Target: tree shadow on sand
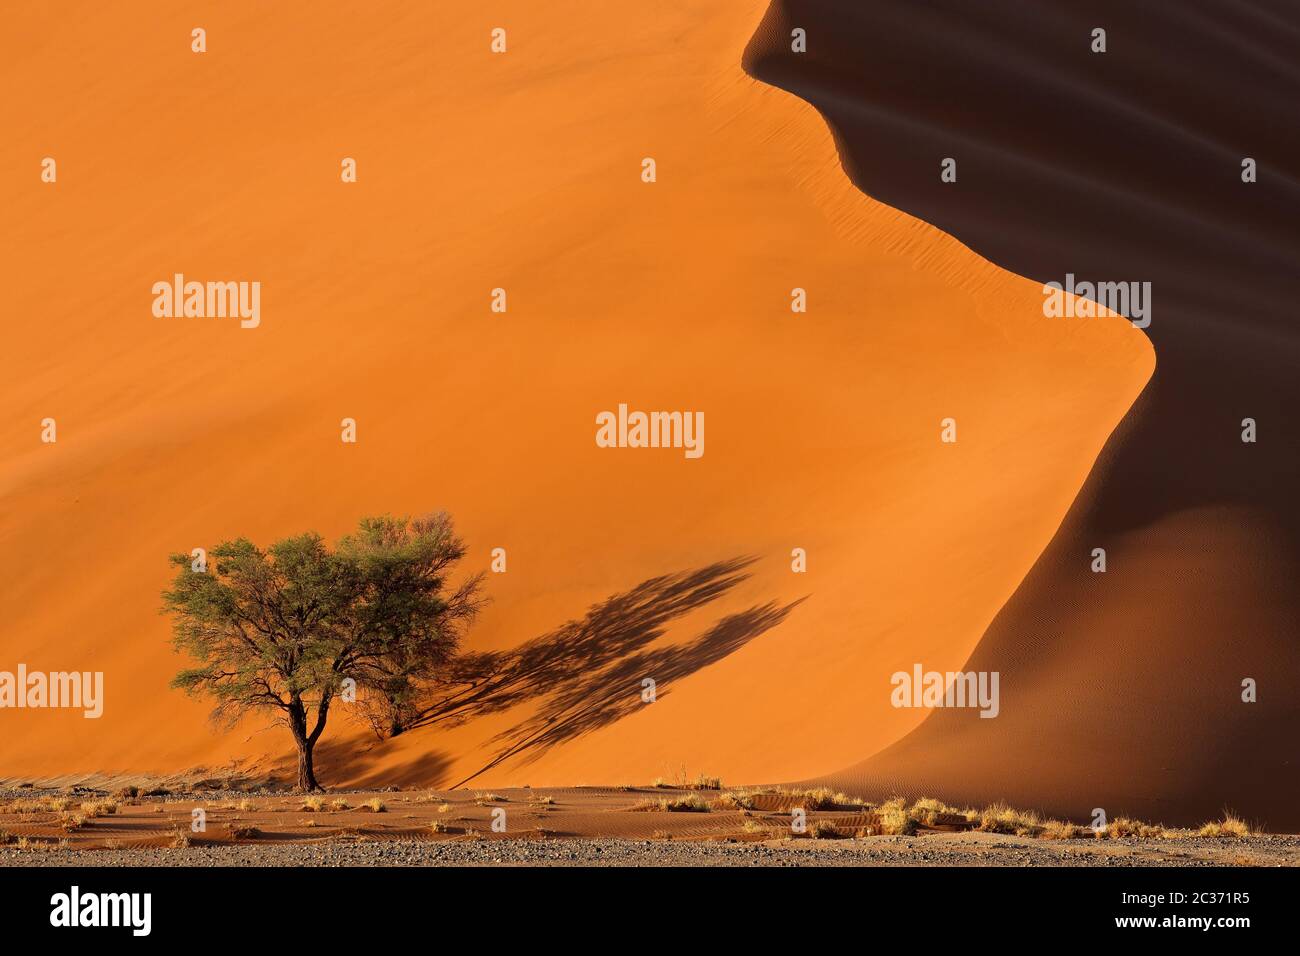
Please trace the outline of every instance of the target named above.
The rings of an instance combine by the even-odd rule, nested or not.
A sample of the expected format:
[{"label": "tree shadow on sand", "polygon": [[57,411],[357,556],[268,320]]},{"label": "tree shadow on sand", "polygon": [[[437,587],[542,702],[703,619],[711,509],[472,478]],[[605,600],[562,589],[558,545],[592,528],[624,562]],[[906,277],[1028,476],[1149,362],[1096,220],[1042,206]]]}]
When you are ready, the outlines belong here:
[{"label": "tree shadow on sand", "polygon": [[743,557],[648,580],[591,608],[586,615],[509,651],[466,655],[412,723],[412,729],[442,723],[458,724],[540,699],[536,711],[493,739],[500,749],[488,763],[457,786],[516,756],[530,762],[550,748],[609,725],[642,706],[642,680],[654,679],[656,696],[663,696],[673,683],[723,659],[784,620],[803,599],[781,606],[774,600],[722,618],[693,640],[671,646],[650,648],[672,621],[719,599],[750,576],[745,570],[756,559]]},{"label": "tree shadow on sand", "polygon": [[[349,789],[364,790],[384,789],[397,780],[415,779],[436,781],[444,778],[453,762],[447,753],[434,750],[427,751],[400,765],[395,765],[388,761],[382,747],[359,748],[355,739],[344,738],[331,741],[322,740],[317,746],[317,765],[322,781],[346,776]],[[294,766],[290,763],[284,766],[279,775],[287,785],[292,785]]]}]

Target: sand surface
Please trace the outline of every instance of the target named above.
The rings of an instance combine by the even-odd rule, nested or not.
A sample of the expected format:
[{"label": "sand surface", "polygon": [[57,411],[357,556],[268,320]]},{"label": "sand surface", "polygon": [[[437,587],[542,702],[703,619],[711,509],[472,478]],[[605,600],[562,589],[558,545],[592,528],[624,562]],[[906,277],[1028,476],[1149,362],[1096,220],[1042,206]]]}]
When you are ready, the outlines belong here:
[{"label": "sand surface", "polygon": [[[1286,2],[1139,4],[1110,0],[1084,5],[932,1],[775,2],[746,60],[755,74],[807,98],[835,128],[846,171],[864,191],[940,227],[1004,267],[1046,283],[1066,277],[1151,283],[1150,337],[1159,360],[1152,380],[1110,441],[1052,542],[980,641],[967,667],[1001,673],[1005,707],[997,720],[967,720],[964,713],[937,710],[915,733],[871,759],[829,777],[834,786],[918,794],[941,787],[953,800],[1002,799],[1077,818],[1099,807],[1182,824],[1229,808],[1275,830],[1300,827],[1300,765],[1294,757],[1300,718],[1300,514],[1295,495],[1300,473],[1300,343],[1294,311],[1300,292],[1300,137],[1288,117],[1300,90],[1293,52],[1300,35],[1300,10]],[[795,22],[819,38],[804,57],[789,54],[782,30]],[[939,182],[939,156],[958,157],[957,183]],[[1091,30],[1107,29],[1107,53],[1091,52]],[[1241,181],[1243,156],[1256,160],[1257,182]],[[1107,573],[1090,568],[1095,547],[1107,550]],[[1255,443],[1240,440],[1246,417],[1258,427]],[[1246,679],[1256,682],[1257,700],[1242,702]]]},{"label": "sand surface", "polygon": [[630,841],[613,839],[424,841],[224,846],[180,849],[110,850],[75,850],[33,853],[0,847],[0,865],[53,867],[154,866],[204,867],[277,866],[347,867],[458,866],[666,866],[787,867],[908,866],[1121,867],[1295,866],[1300,859],[1300,843],[1294,838],[1250,838],[1231,845],[1193,846],[1171,852],[1164,848],[1139,845],[1098,846],[1090,840],[1030,844],[985,833],[953,837],[931,836],[916,841],[884,836],[850,840],[789,840],[752,843],[720,841]]},{"label": "sand surface", "polygon": [[[891,707],[889,675],[902,668],[959,668],[1054,535],[1105,442],[1153,372],[1149,340],[1116,316],[1072,325],[1043,320],[1038,284],[996,267],[939,230],[861,194],[841,171],[831,131],[811,105],[745,74],[741,59],[767,7],[761,0],[609,7],[561,0],[439,15],[431,6],[389,2],[192,8],[167,2],[82,7],[74,18],[47,4],[13,10],[0,45],[0,74],[17,95],[0,103],[0,200],[7,213],[4,415],[0,417],[0,574],[7,603],[0,667],[105,672],[105,715],[4,711],[2,777],[70,782],[102,774],[284,769],[288,734],[255,718],[223,735],[204,722],[208,706],[166,688],[178,668],[158,596],[170,576],[165,556],[243,534],[261,543],[309,529],[337,538],[365,514],[450,510],[472,549],[466,572],[488,568],[492,547],[508,549],[508,572],[487,577],[491,603],[470,641],[478,649],[550,640],[563,653],[523,700],[456,727],[433,727],[380,744],[337,707],[317,764],[327,786],[450,786],[490,766],[471,786],[618,784],[701,773],[761,782],[805,778],[853,765],[915,730],[925,712]],[[597,449],[593,416],[618,404],[707,412],[706,454]],[[261,326],[152,316],[150,286],[180,271],[194,278],[259,280],[264,286]],[[509,53],[489,53],[489,29],[508,25]],[[1132,797],[1170,791],[1163,779],[1133,780]],[[1052,724],[1060,701],[1035,701],[1035,722]],[[341,158],[357,158],[359,182],[340,183]],[[58,183],[38,179],[44,155],[58,158]],[[208,53],[190,52],[190,29],[208,29]],[[57,444],[39,442],[42,418],[58,420]],[[342,418],[357,419],[358,443],[339,442]],[[508,290],[507,314],[488,311],[494,287]],[[790,312],[792,288],[808,290],[808,313]],[[807,573],[791,573],[791,549],[807,549]],[[945,417],[957,419],[958,443],[939,442]],[[658,182],[640,181],[645,156],[657,159]],[[658,681],[657,702],[640,702],[643,678]],[[1011,759],[996,772],[1028,778],[1028,768]]]},{"label": "sand surface", "polygon": [[[113,812],[92,816],[73,828],[61,824],[72,810],[35,810],[19,799],[0,806],[0,865],[172,866],[312,865],[316,866],[545,865],[910,866],[1294,866],[1300,864],[1300,839],[1293,836],[1202,837],[1053,840],[977,831],[956,822],[921,827],[911,836],[881,834],[879,813],[847,802],[812,809],[805,794],[748,793],[746,809],[726,803],[730,791],[701,792],[661,787],[619,787],[339,793],[321,795],[322,805],[306,804],[302,797],[226,791],[194,791],[116,800]],[[681,812],[646,807],[696,797],[700,810]],[[792,827],[795,807],[807,807],[800,832]],[[203,810],[203,830],[193,830],[194,810]],[[109,799],[88,791],[77,799]]]}]

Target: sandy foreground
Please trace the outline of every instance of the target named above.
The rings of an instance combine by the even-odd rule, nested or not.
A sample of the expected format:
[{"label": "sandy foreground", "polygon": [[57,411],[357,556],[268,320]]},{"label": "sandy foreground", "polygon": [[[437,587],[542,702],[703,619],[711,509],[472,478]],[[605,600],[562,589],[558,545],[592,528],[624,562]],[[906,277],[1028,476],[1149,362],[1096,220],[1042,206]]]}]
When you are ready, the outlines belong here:
[{"label": "sandy foreground", "polygon": [[1127,840],[1101,845],[1092,840],[1030,841],[994,834],[935,834],[917,839],[887,836],[838,841],[817,839],[746,842],[725,838],[689,842],[603,839],[409,840],[243,845],[132,850],[69,850],[33,854],[0,847],[0,864],[7,866],[176,866],[180,867],[299,866],[678,866],[779,867],[842,866],[1186,867],[1209,866],[1300,866],[1300,837],[1254,837],[1230,842],[1193,840],[1173,848]]},{"label": "sandy foreground", "polygon": [[[178,792],[116,801],[96,791],[9,791],[0,813],[0,866],[187,866],[681,865],[702,866],[1300,866],[1300,836],[1264,835],[1236,838],[1093,839],[1048,840],[977,831],[956,822],[921,828],[911,836],[881,834],[880,817],[868,808],[846,804],[806,811],[805,832],[792,832],[793,810],[808,800],[788,793],[755,794],[748,810],[726,805],[726,791],[700,791],[653,786],[635,787],[330,793],[307,799],[297,795],[251,795],[235,791]],[[700,809],[673,812],[660,804],[693,801]],[[205,814],[201,831],[192,829],[196,809]]]}]

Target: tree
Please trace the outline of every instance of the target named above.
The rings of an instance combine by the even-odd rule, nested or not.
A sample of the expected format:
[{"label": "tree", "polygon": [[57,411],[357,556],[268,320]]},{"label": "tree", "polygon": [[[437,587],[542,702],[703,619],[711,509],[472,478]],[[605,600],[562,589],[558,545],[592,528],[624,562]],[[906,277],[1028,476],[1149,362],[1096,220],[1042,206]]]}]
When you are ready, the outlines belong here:
[{"label": "tree", "polygon": [[448,515],[440,514],[414,522],[384,518],[363,520],[357,533],[339,541],[338,554],[357,570],[366,592],[366,600],[358,605],[358,629],[379,635],[380,640],[355,661],[355,676],[362,691],[362,710],[381,737],[398,735],[408,728],[427,685],[438,685],[460,672],[474,655],[457,655],[465,630],[484,604],[480,594],[483,573],[468,578],[456,590],[447,592],[445,581],[453,566],[464,557],[465,547],[454,531]]},{"label": "tree", "polygon": [[173,614],[173,647],[199,661],[173,678],[172,686],[216,699],[213,720],[231,724],[250,712],[275,711],[288,724],[298,752],[298,788],[319,791],[313,765],[313,749],[324,731],[332,702],[349,687],[372,694],[399,727],[403,701],[414,698],[422,681],[432,680],[454,660],[465,630],[482,604],[478,596],[482,575],[473,576],[454,591],[448,591],[448,573],[466,552],[445,512],[418,519],[384,517],[363,519],[356,533],[340,540],[333,552],[315,532],[285,539],[262,550],[243,537],[215,547],[206,566],[196,567],[185,553],[170,556],[177,569],[171,588],[163,592],[164,612]]}]

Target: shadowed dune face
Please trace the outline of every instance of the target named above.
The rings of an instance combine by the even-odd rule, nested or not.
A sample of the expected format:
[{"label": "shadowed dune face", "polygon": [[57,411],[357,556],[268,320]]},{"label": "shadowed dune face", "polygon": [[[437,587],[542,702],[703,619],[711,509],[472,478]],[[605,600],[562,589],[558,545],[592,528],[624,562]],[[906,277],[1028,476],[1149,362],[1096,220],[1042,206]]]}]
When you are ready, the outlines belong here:
[{"label": "shadowed dune face", "polygon": [[[290,747],[287,733],[255,719],[218,735],[204,721],[210,705],[167,688],[181,666],[158,608],[171,554],[242,535],[262,545],[312,528],[333,542],[363,515],[447,509],[470,550],[465,572],[488,569],[494,547],[508,551],[508,572],[486,577],[491,602],[470,634],[473,652],[536,655],[543,687],[501,686],[469,720],[431,722],[383,743],[333,708],[318,764],[323,785],[451,785],[491,764],[476,786],[633,783],[686,770],[738,782],[803,778],[862,759],[918,725],[920,713],[891,709],[883,676],[918,659],[958,667],[1057,528],[1106,438],[1151,374],[1149,343],[1118,318],[1070,326],[1042,323],[1036,284],[997,268],[935,229],[861,195],[840,171],[827,125],[806,102],[745,75],[740,57],[766,7],[764,0],[612,6],[593,17],[590,0],[506,1],[481,16],[402,2],[204,7],[152,0],[125,7],[26,5],[5,25],[0,76],[33,95],[0,100],[0,202],[16,226],[0,235],[15,323],[7,329],[5,415],[0,416],[0,569],[9,615],[0,637],[0,666],[104,671],[105,711],[95,722],[64,711],[0,713],[4,777],[277,766]],[[152,316],[150,286],[180,270],[195,279],[263,282],[261,326]],[[594,416],[618,405],[706,412],[706,454],[596,447]],[[757,559],[702,586],[708,599],[679,612],[655,593],[687,586],[677,575],[736,554]],[[510,52],[493,56],[488,31],[508,22]],[[666,678],[667,693],[644,706],[641,680]],[[58,184],[39,181],[44,155],[59,159]],[[190,29],[208,28],[208,53],[190,53]],[[58,444],[39,443],[43,417],[58,419]],[[940,422],[958,420],[961,442],[941,444]],[[357,159],[357,183],[340,183],[341,158]],[[357,421],[357,443],[339,442],[343,417]],[[489,311],[495,287],[508,290],[508,312]],[[808,312],[791,312],[793,288],[807,290]],[[639,178],[645,156],[658,160],[656,183]],[[793,548],[807,552],[807,572],[793,572]]]},{"label": "shadowed dune face", "polygon": [[[1003,711],[996,721],[940,710],[900,743],[834,779],[866,788],[942,789],[956,800],[1004,799],[1078,817],[1098,808],[1179,822],[1215,815],[1225,804],[1278,828],[1300,826],[1300,768],[1293,755],[1300,715],[1300,506],[1300,451],[1294,419],[1300,406],[1300,239],[1299,8],[1290,2],[1207,3],[822,2],[774,3],[745,60],[751,73],[809,100],[834,128],[845,169],[864,192],[935,224],[1004,267],[1042,282],[1079,279],[1151,282],[1157,371],[1107,446],[1058,534],[984,636],[968,667],[1002,672]],[[794,25],[808,30],[808,54],[792,55],[786,38]],[[945,156],[958,159],[957,182],[941,183],[938,166]],[[1108,572],[1092,574],[1089,556],[1099,546],[1107,551]],[[1259,681],[1258,703],[1240,701],[1244,678]],[[1107,30],[1107,53],[1090,52],[1094,27]],[[1241,442],[1243,418],[1257,421],[1258,442]],[[1258,163],[1258,182],[1242,182],[1245,157]]]}]

